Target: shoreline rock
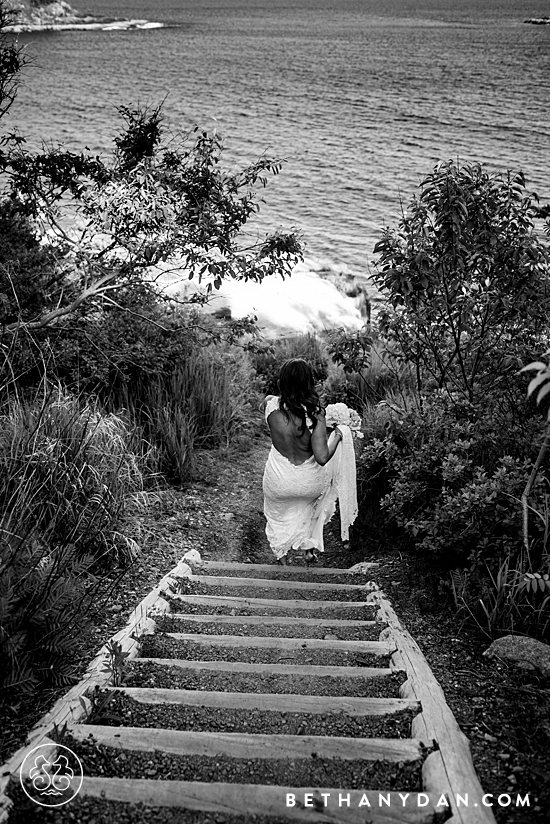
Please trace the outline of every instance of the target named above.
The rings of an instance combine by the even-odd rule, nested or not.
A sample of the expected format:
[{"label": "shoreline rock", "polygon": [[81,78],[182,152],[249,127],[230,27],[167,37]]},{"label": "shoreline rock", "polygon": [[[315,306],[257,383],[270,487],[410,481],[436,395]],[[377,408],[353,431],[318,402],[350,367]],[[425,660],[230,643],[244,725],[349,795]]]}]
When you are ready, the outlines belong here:
[{"label": "shoreline rock", "polygon": [[46,31],[83,30],[120,30],[152,28],[162,27],[163,23],[153,23],[143,19],[120,20],[113,17],[95,17],[83,14],[75,10],[64,0],[56,0],[44,3],[28,3],[21,0],[8,0],[8,9],[13,21],[6,27],[6,31],[14,33]]}]

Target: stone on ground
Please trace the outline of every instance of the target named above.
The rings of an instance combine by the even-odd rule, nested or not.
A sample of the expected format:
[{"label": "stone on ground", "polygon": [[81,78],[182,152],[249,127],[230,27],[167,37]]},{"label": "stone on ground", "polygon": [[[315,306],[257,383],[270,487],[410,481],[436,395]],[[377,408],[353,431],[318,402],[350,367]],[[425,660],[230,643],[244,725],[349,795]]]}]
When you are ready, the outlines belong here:
[{"label": "stone on ground", "polygon": [[483,654],[488,657],[495,657],[515,663],[522,668],[539,670],[544,675],[550,677],[550,645],[526,636],[518,636],[508,635],[495,640]]}]

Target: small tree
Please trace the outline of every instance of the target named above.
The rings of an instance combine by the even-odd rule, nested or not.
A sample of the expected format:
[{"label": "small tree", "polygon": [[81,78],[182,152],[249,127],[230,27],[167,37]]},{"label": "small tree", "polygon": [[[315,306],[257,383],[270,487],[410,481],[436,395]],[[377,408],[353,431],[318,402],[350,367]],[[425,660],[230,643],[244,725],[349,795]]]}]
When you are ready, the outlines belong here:
[{"label": "small tree", "polygon": [[115,304],[113,293],[118,287],[137,285],[155,290],[155,282],[169,272],[179,272],[182,279],[195,278],[205,286],[204,295],[220,287],[225,278],[260,281],[270,274],[288,275],[303,253],[296,233],[275,233],[262,239],[244,238],[243,227],[258,208],[255,187],[267,185],[267,175],[279,173],[281,163],[264,157],[246,168],[230,172],[220,169],[222,143],[219,137],[199,130],[165,141],[159,107],[150,112],[119,108],[126,123],[125,131],[115,140],[116,148],[112,161],[108,163],[97,157],[58,150],[32,154],[22,145],[12,149],[4,167],[10,178],[11,198],[47,239],[58,261],[58,270],[62,273],[63,289],[50,295],[50,305],[31,320],[19,318],[5,326],[5,333],[44,328],[75,312],[83,303]]},{"label": "small tree", "polygon": [[515,372],[546,328],[550,290],[550,259],[548,247],[534,230],[534,195],[526,193],[523,174],[490,174],[479,164],[460,165],[448,162],[438,164],[423,182],[420,197],[412,199],[396,230],[387,229],[375,249],[379,256],[375,281],[389,302],[389,308],[380,314],[381,333],[397,341],[405,358],[415,365],[419,388],[428,380],[450,393],[458,392],[472,402],[505,376]]},{"label": "small tree", "polygon": [[[3,314],[0,345],[20,330],[30,331],[47,328],[88,305],[116,305],[115,290],[147,287],[158,296],[155,280],[170,270],[203,282],[205,294],[192,300],[202,300],[226,278],[260,281],[269,274],[288,275],[303,254],[296,232],[277,232],[262,238],[244,234],[244,226],[258,209],[257,188],[267,185],[268,175],[280,172],[280,161],[264,157],[241,169],[223,170],[220,163],[223,146],[218,135],[199,130],[173,137],[163,128],[161,106],[146,111],[122,106],[118,109],[126,125],[115,141],[113,156],[106,161],[87,152],[76,154],[56,147],[35,154],[27,150],[24,138],[13,133],[0,136],[0,182],[4,200],[0,207],[4,230],[18,240],[0,248],[0,307]],[[24,62],[21,50],[4,33],[10,19],[4,0],[0,0],[0,119],[6,114],[15,99],[19,74]],[[22,239],[32,252],[33,264],[28,267],[28,249],[20,249]],[[37,263],[46,240],[48,256]],[[26,259],[21,266],[20,251]]]}]

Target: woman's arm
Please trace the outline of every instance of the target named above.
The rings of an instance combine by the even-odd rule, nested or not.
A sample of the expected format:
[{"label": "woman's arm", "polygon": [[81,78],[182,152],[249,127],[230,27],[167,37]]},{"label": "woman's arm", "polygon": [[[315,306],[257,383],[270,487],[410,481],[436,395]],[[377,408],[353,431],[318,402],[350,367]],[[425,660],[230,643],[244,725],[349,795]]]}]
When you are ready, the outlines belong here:
[{"label": "woman's arm", "polygon": [[327,437],[326,418],[323,410],[317,417],[317,424],[312,432],[311,441],[312,450],[317,463],[324,466],[331,459],[343,437],[341,431],[337,428]]}]

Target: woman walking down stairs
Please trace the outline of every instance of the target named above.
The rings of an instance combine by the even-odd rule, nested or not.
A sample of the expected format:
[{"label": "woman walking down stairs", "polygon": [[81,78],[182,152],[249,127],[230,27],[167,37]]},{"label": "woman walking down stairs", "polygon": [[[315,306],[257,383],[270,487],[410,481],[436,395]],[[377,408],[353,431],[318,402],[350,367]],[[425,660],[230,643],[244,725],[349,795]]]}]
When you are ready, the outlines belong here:
[{"label": "woman walking down stairs", "polygon": [[[489,824],[494,820],[473,767],[468,745],[420,648],[400,623],[390,602],[376,584],[376,564],[360,564],[350,569],[320,568],[198,560],[196,552],[190,565],[183,559],[134,611],[128,625],[91,665],[85,678],[64,697],[33,732],[28,745],[13,756],[2,779],[4,811],[0,821],[113,822],[184,822],[192,824],[279,824],[283,822],[327,822],[387,824],[451,821],[455,824]],[[36,768],[56,764],[64,746],[81,762],[84,776],[72,775],[57,807],[39,797]],[[47,757],[38,765],[33,752],[44,745]]]}]

